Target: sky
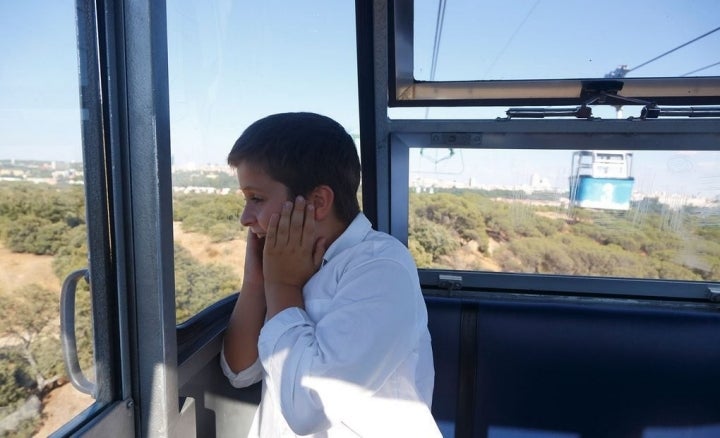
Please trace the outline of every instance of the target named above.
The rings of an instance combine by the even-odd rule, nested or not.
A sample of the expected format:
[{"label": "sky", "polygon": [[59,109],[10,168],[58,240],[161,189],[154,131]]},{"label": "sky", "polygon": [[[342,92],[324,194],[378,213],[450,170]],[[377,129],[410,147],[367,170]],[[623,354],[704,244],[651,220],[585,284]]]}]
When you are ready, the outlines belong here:
[{"label": "sky", "polygon": [[[334,117],[351,133],[358,134],[354,7],[353,1],[324,0],[251,2],[235,0],[168,0],[168,48],[172,152],[175,165],[223,164],[227,152],[245,127],[262,116],[283,111],[315,111]],[[622,64],[633,69],[627,77],[676,76],[720,61],[720,30],[646,65],[640,64],[720,26],[720,2],[713,0],[678,1],[674,0],[585,2],[574,0],[516,0],[512,3],[450,0],[446,7],[434,78],[440,80],[600,77]],[[0,158],[40,158],[69,161],[81,159],[80,119],[74,0],[28,0],[0,2]],[[417,1],[415,77],[429,79],[438,6],[435,0]],[[426,113],[430,118],[493,118],[504,114],[505,108],[433,108]],[[571,154],[565,150],[566,157],[547,152],[530,163],[527,171],[549,177],[561,173]],[[508,172],[478,172],[469,150],[446,163],[463,168],[461,178],[508,179]],[[720,161],[716,153],[692,154],[693,177],[715,177]],[[649,180],[652,168],[671,169],[667,163],[683,159],[665,154],[646,158],[635,169],[645,171]],[[392,118],[425,118],[424,108],[391,109]],[[593,112],[604,117],[615,117],[614,109],[599,108]],[[520,169],[525,156],[503,157]],[[720,64],[697,74],[720,76]],[[709,173],[696,173],[700,168],[709,168]]]},{"label": "sky", "polygon": [[81,159],[77,59],[75,29],[75,9],[72,1],[62,0],[56,2],[30,0],[21,2],[0,0],[0,158],[44,158],[60,160],[77,160]]},{"label": "sky", "polygon": [[[449,0],[446,5],[435,79],[466,80],[600,77],[623,63],[632,69],[665,52],[720,26],[720,3],[713,0],[691,0],[679,2],[675,0],[606,0],[602,2],[571,0],[516,0],[512,2],[462,1]],[[720,31],[701,39],[667,56],[632,71],[627,77],[658,76],[678,76],[720,60]],[[417,27],[428,29],[415,45],[420,53],[432,53],[438,1],[417,1],[416,5]],[[429,79],[431,58],[422,57],[425,61],[416,68],[415,77]],[[720,74],[720,65],[704,73]]]}]

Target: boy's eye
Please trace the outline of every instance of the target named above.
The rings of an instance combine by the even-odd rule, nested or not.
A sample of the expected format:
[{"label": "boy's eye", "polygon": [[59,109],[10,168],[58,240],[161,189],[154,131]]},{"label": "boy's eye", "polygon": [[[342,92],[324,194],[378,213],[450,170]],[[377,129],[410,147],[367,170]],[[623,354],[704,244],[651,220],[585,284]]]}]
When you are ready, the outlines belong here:
[{"label": "boy's eye", "polygon": [[254,203],[258,203],[263,201],[263,199],[259,197],[255,196],[251,196],[247,198],[246,197],[246,201]]}]

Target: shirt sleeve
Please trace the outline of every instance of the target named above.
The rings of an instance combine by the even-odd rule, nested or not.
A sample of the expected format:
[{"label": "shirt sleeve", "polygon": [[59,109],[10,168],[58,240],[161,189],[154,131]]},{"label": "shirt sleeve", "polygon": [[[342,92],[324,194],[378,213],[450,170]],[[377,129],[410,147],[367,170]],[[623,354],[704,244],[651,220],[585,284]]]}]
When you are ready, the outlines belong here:
[{"label": "shirt sleeve", "polygon": [[236,373],[232,371],[225,357],[224,350],[224,345],[221,350],[220,361],[221,368],[224,374],[228,379],[231,385],[236,388],[242,388],[247,387],[262,380],[263,374],[263,369],[262,364],[259,358],[249,367]]},{"label": "shirt sleeve", "polygon": [[418,286],[416,272],[410,272],[407,266],[388,258],[367,261],[344,272],[338,284],[331,308],[320,320],[313,322],[306,312],[299,308],[286,309],[267,321],[261,332],[259,342],[259,355],[267,374],[266,385],[280,403],[284,417],[294,432],[300,435],[321,432],[361,407],[387,380],[417,346],[419,334]]}]

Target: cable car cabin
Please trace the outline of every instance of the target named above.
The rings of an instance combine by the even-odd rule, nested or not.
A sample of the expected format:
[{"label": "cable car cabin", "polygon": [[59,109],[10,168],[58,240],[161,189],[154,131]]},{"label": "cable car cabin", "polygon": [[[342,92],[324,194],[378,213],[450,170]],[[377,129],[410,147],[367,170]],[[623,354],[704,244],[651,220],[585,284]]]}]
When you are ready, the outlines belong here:
[{"label": "cable car cabin", "polygon": [[374,227],[407,244],[416,262],[428,313],[435,369],[432,413],[444,437],[533,438],[648,438],[720,436],[720,70],[720,3],[689,4],[673,1],[602,2],[589,25],[586,5],[575,1],[494,3],[467,1],[358,0],[354,2],[81,0],[4,3],[0,8],[5,34],[0,100],[0,288],[2,313],[0,430],[10,436],[235,437],[246,435],[259,402],[261,386],[233,389],[219,368],[221,341],[241,283],[247,232],[237,222],[245,202],[224,159],[240,133],[253,121],[276,112],[313,111],[335,118],[356,138],[362,165],[361,206]]},{"label": "cable car cabin", "polygon": [[620,151],[575,151],[572,156],[571,175],[569,179],[570,187],[570,198],[571,204],[579,207],[618,210],[629,210],[634,180],[632,176],[632,153]]}]

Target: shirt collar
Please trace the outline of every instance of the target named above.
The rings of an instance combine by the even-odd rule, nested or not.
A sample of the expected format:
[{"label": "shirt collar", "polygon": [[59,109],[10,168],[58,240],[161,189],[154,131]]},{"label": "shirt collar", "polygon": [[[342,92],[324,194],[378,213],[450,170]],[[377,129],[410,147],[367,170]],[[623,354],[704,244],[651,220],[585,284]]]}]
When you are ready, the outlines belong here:
[{"label": "shirt collar", "polygon": [[364,240],[367,235],[372,229],[370,221],[360,212],[341,235],[332,243],[325,253],[323,260],[323,265],[333,257],[346,249],[354,246]]}]

